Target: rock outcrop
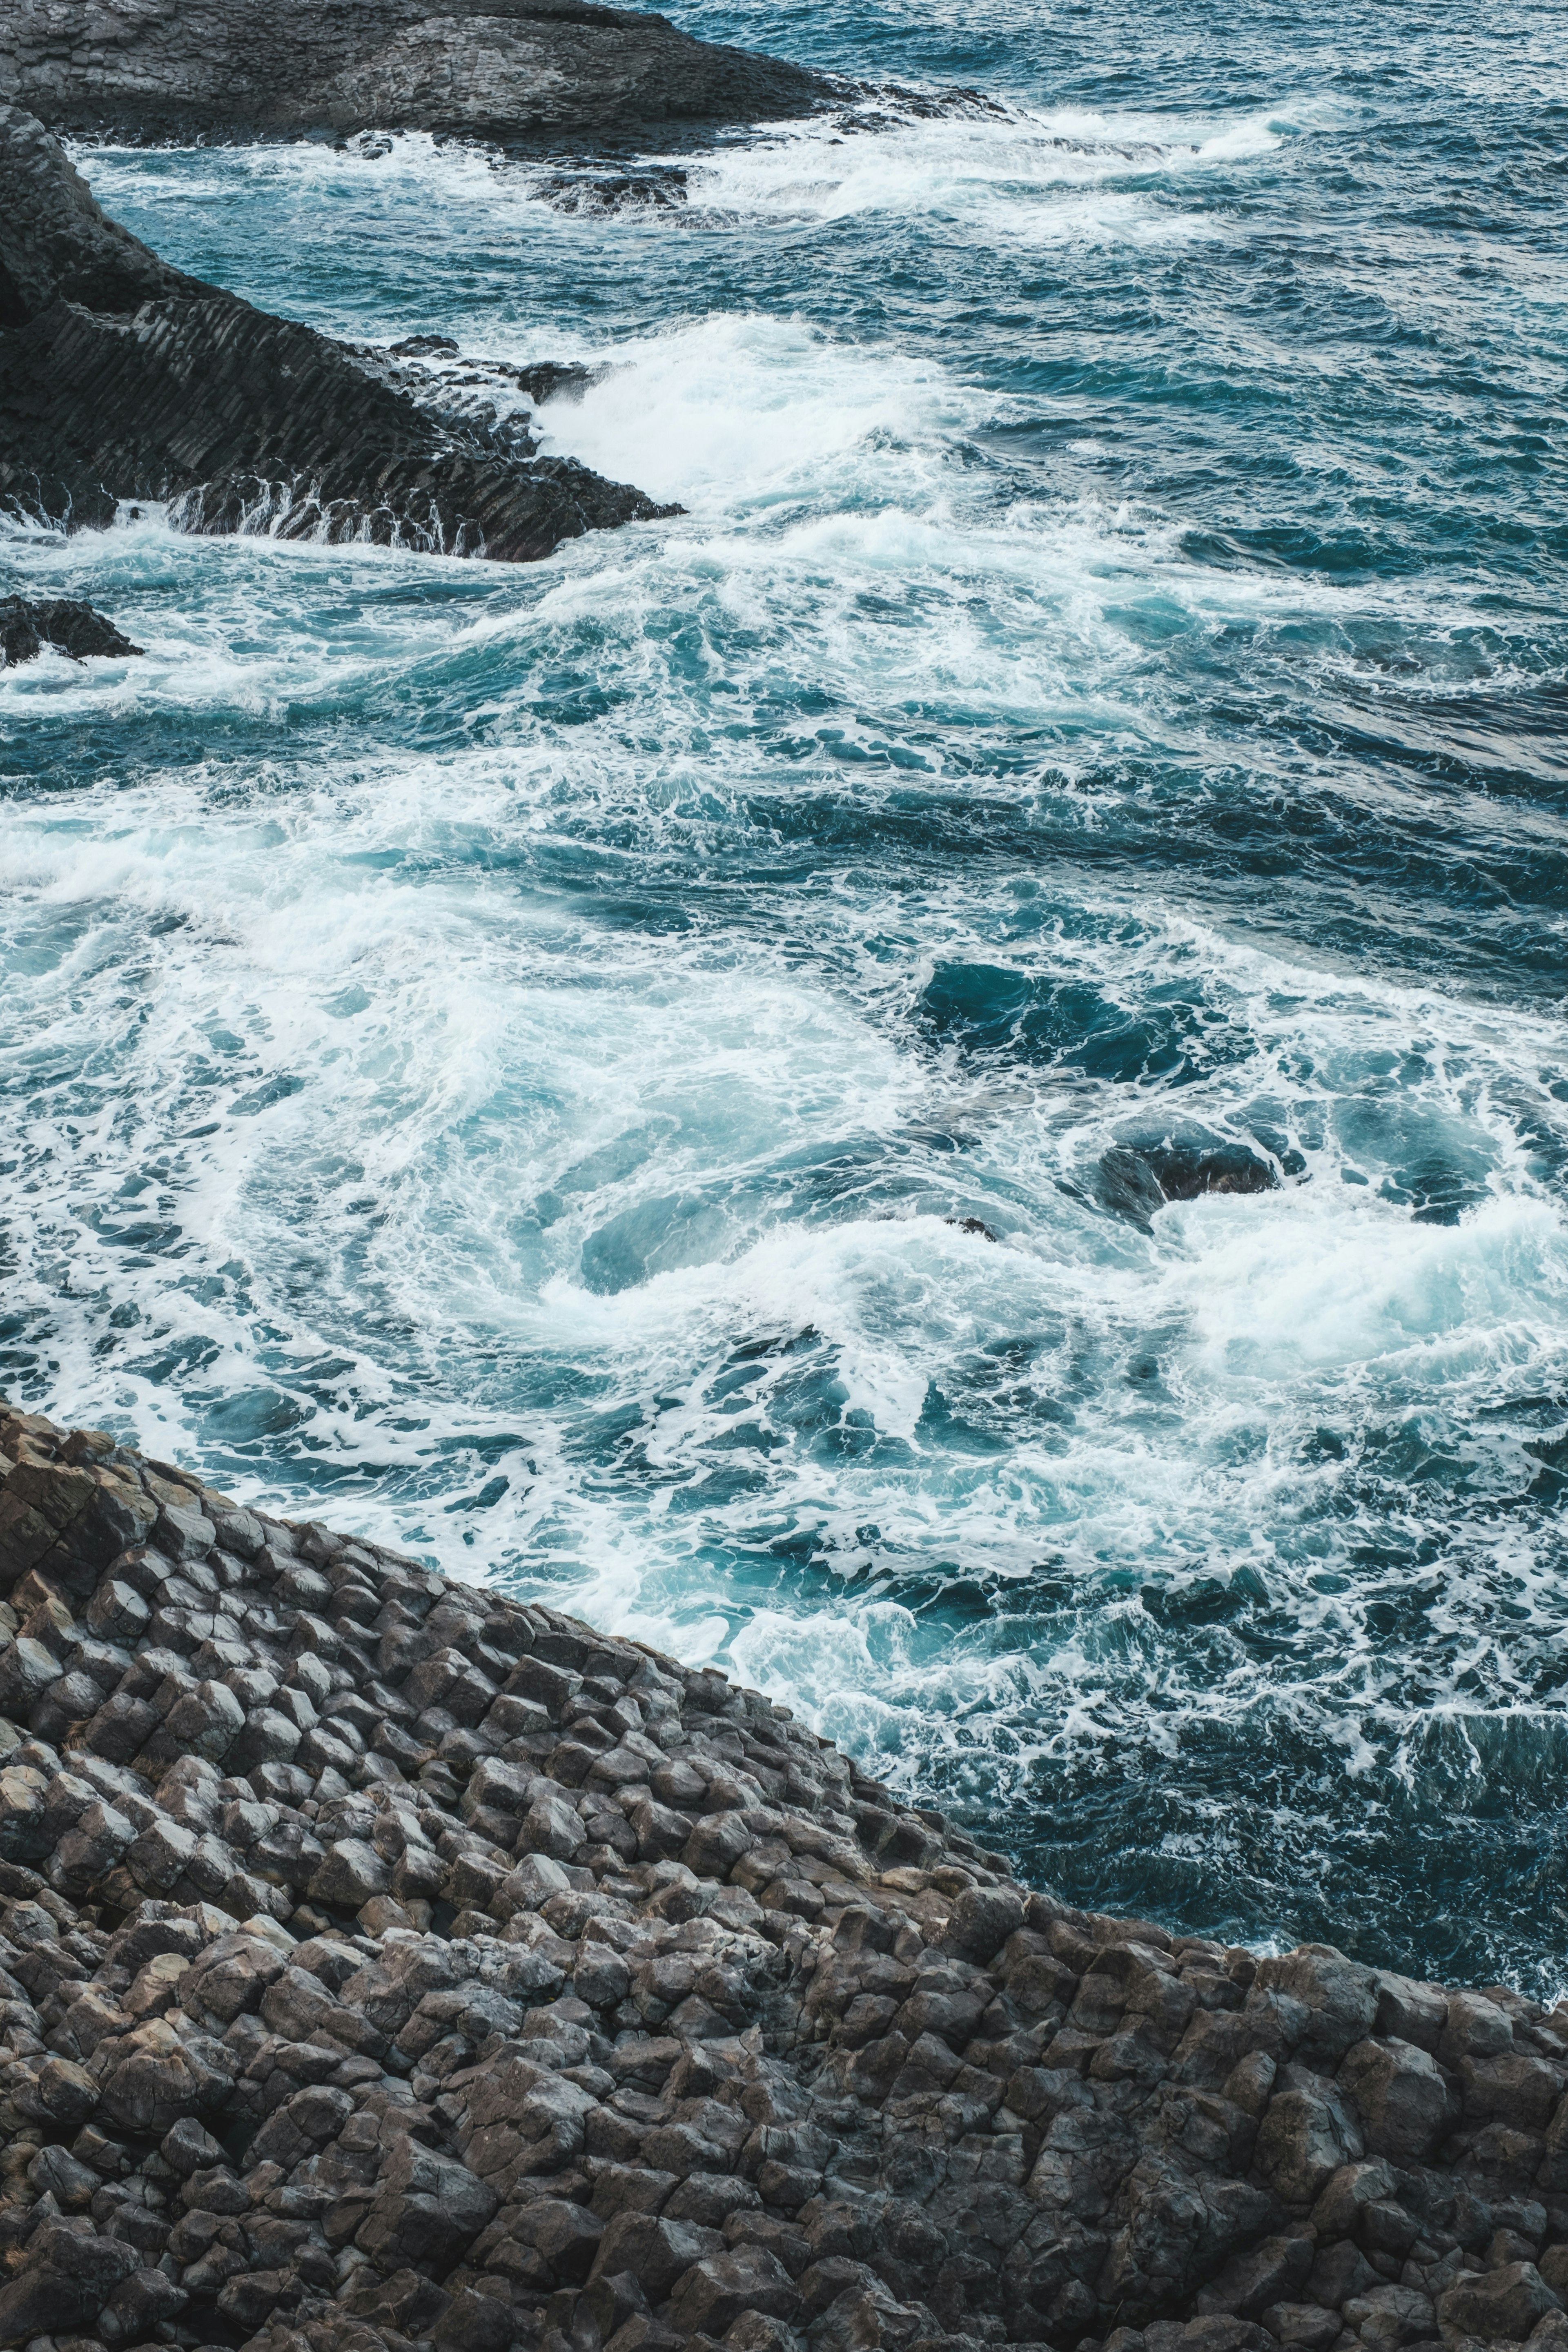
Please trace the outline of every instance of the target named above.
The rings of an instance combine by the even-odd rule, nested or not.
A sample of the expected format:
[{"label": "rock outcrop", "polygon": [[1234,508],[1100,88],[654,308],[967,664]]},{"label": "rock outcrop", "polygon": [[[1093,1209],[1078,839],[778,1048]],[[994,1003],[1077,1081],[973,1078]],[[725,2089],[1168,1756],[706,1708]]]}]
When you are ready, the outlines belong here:
[{"label": "rock outcrop", "polygon": [[37,658],[47,646],[78,660],[92,656],[128,657],[142,653],[107,617],[80,599],[28,600],[11,595],[0,598],[0,668]]},{"label": "rock outcrop", "polygon": [[623,133],[645,123],[695,119],[742,121],[799,115],[844,87],[786,62],[693,39],[657,15],[568,0],[449,0],[437,11],[409,0],[14,0],[0,16],[0,88],[58,130],[153,139],[295,137],[380,126],[507,140],[563,133]]},{"label": "rock outcrop", "polygon": [[1145,1923],[1088,1915],[1012,1882],[1003,1858],[879,1784],[763,1697],[545,1609],[464,1586],[369,1543],[267,1517],[96,1433],[0,1409],[0,2346],[247,2346],[259,2352],[965,2352],[1004,2341],[1100,2352],[1382,2352],[1568,2339],[1568,2011],[1377,1972],[1318,1946],[1268,1958]]},{"label": "rock outcrop", "polygon": [[0,509],[77,527],[108,524],[122,500],[173,500],[174,520],[195,532],[265,531],[274,536],[396,544],[444,553],[530,562],[582,532],[675,512],[568,459],[539,459],[524,417],[507,419],[482,405],[440,407],[439,382],[416,362],[351,348],[174,270],[102,212],[55,140],[31,115],[0,107]]}]

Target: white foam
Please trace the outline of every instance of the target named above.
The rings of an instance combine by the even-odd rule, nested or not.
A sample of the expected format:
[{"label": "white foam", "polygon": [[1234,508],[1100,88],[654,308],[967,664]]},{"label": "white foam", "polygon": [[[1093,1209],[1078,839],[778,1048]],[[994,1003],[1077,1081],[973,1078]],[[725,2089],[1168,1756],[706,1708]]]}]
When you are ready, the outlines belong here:
[{"label": "white foam", "polygon": [[[1265,116],[1217,123],[1066,109],[1047,111],[1010,109],[980,114],[908,115],[895,104],[866,123],[849,118],[800,121],[688,169],[691,205],[717,214],[831,223],[870,212],[928,217],[1008,236],[1026,224],[1031,212],[1116,182],[1136,181],[1154,189],[1274,152],[1281,141]],[[1120,210],[1079,215],[1091,235],[1157,233],[1151,205],[1139,211],[1130,201]],[[1044,231],[1051,236],[1083,233],[1069,224]]]}]

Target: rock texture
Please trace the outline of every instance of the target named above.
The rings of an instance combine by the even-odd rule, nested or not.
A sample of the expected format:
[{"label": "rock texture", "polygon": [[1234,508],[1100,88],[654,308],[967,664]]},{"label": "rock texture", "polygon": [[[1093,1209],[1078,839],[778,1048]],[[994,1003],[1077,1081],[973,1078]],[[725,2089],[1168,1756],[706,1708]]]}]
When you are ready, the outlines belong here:
[{"label": "rock texture", "polygon": [[345,134],[370,126],[501,138],[628,131],[645,122],[682,119],[753,120],[798,114],[843,88],[788,63],[695,40],[654,14],[564,0],[450,0],[436,12],[414,0],[13,0],[0,15],[0,87],[57,129],[159,139]]},{"label": "rock texture", "polygon": [[1568,2342],[1568,2012],[1378,1973],[1316,1946],[1273,1958],[1074,1909],[1012,1883],[1002,1858],[894,1797],[766,1699],[555,1613],[450,1581],[366,1543],[250,1512],[173,1467],[0,1406],[0,2344],[75,2352],[160,2343],[289,2352],[964,2352],[1006,2341],[1093,2352],[1343,2352]]},{"label": "rock texture", "polygon": [[47,646],[77,659],[96,656],[127,657],[141,655],[142,649],[127,639],[108,618],[83,601],[71,599],[33,600],[0,596],[0,667],[23,663],[37,657]]},{"label": "rock texture", "polygon": [[103,214],[52,136],[19,110],[0,107],[0,509],[74,526],[108,524],[123,499],[170,500],[183,527],[200,532],[265,531],[278,537],[363,541],[509,561],[536,560],[581,532],[674,512],[567,459],[538,459],[524,420],[504,420],[482,404],[442,405],[439,382],[415,361],[350,349],[175,271]]}]

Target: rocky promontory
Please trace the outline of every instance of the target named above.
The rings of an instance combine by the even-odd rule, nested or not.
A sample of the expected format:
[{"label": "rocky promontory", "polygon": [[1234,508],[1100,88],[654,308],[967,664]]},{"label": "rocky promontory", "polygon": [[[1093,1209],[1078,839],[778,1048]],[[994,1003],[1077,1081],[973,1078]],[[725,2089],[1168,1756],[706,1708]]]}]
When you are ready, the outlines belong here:
[{"label": "rocky promontory", "polygon": [[155,140],[289,138],[379,127],[510,140],[574,132],[610,135],[671,120],[750,121],[801,114],[844,87],[784,61],[694,39],[655,14],[569,0],[447,0],[434,11],[416,0],[15,0],[0,16],[0,88],[58,130]]},{"label": "rocky promontory", "polygon": [[0,1411],[0,2345],[69,2352],[159,2345],[295,2352],[963,2352],[1007,2341],[1086,2352],[1315,2352],[1568,2342],[1568,2012],[1366,1969],[1321,1946],[1272,1957],[1082,1911],[1013,1882],[1004,1858],[889,1791],[763,1696],[539,1606],[467,1586],[371,1543],[256,1511],[98,1433]]},{"label": "rocky promontory", "polygon": [[540,458],[525,416],[493,402],[447,399],[438,378],[415,361],[343,344],[174,270],[103,213],[54,138],[30,114],[0,106],[0,510],[71,527],[107,525],[123,500],[171,501],[174,520],[195,532],[264,531],[275,537],[389,543],[436,552],[521,562],[544,557],[568,537],[675,511],[565,458]]}]

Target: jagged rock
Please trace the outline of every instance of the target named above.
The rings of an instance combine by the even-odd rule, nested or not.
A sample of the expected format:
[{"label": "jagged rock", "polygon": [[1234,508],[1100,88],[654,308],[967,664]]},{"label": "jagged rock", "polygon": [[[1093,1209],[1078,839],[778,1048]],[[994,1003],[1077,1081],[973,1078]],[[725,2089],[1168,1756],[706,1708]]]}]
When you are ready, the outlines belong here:
[{"label": "jagged rock", "polygon": [[1152,1216],[1169,1202],[1191,1201],[1209,1194],[1254,1193],[1276,1189],[1280,1180],[1273,1165],[1243,1145],[1215,1138],[1165,1139],[1156,1142],[1112,1145],[1101,1157],[1094,1179],[1095,1196],[1101,1205],[1146,1230]]},{"label": "jagged rock", "polygon": [[624,132],[644,123],[671,119],[753,120],[802,113],[846,86],[782,61],[696,40],[653,14],[568,0],[453,0],[435,16],[415,0],[271,0],[243,9],[229,0],[184,0],[176,17],[155,11],[95,8],[86,0],[18,0],[0,22],[0,83],[54,128],[155,139],[245,138],[408,128],[481,137],[512,138],[565,131]]},{"label": "jagged rock", "polygon": [[37,657],[47,646],[74,658],[140,656],[142,650],[122,635],[109,619],[81,599],[28,600],[12,596],[0,598],[0,667],[25,663]]},{"label": "jagged rock", "polygon": [[[373,352],[356,352],[173,270],[103,214],[56,141],[29,114],[0,106],[0,509],[77,526],[107,525],[122,499],[168,500],[183,528],[205,534],[259,530],[282,538],[354,539],[505,561],[534,561],[581,532],[674,512],[567,459],[540,459],[521,426],[440,415],[418,396],[418,378]],[[174,1558],[201,1557],[179,1504],[154,1519],[156,1542]]]},{"label": "jagged rock", "polygon": [[[0,2342],[248,2344],[253,2352],[611,2352],[964,2351],[1005,2339],[1070,2352],[1260,2352],[1531,2340],[1534,2352],[1568,2352],[1568,2113],[1563,2021],[1500,1990],[1476,1996],[1378,1976],[1322,1946],[1262,1961],[1143,1923],[1086,1916],[1013,1883],[1003,1861],[933,1815],[912,1815],[770,1702],[558,1616],[462,1588],[372,1546],[247,1513],[171,1467],[0,1406],[0,1687],[11,1696],[0,1802]],[[296,1734],[288,1761],[250,1735],[270,1715]]]}]

